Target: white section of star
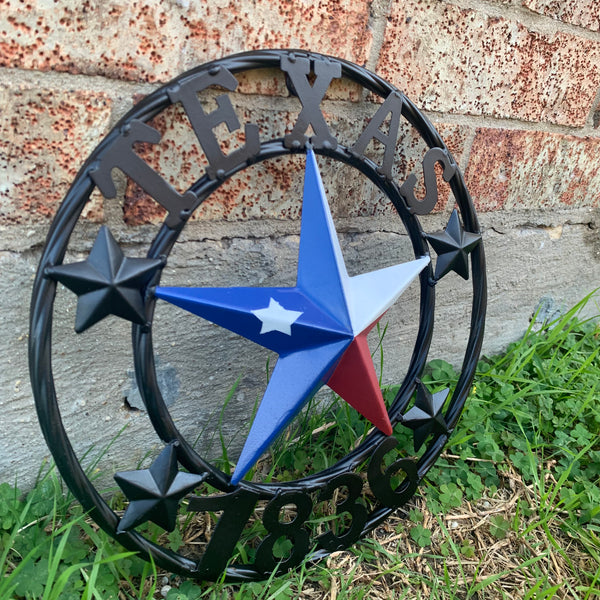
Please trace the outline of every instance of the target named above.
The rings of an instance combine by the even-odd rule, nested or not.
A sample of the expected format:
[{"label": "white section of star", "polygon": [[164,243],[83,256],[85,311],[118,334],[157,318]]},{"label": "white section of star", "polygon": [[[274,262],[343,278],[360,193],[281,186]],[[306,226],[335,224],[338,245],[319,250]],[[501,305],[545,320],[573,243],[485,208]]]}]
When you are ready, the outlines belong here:
[{"label": "white section of star", "polygon": [[260,334],[264,334],[273,331],[277,331],[291,336],[291,326],[303,313],[299,311],[290,310],[286,309],[274,299],[270,298],[269,306],[265,308],[251,311],[262,323]]},{"label": "white section of star", "polygon": [[[314,166],[312,183],[315,187],[319,196],[329,236],[330,247],[335,261],[344,299],[347,308],[353,334],[357,336],[381,317],[396,301],[412,282],[430,262],[430,256],[425,256],[408,262],[350,277],[347,270],[340,244],[314,154],[310,151],[307,156],[307,165],[310,161]],[[310,276],[314,278],[315,266],[311,265]],[[299,267],[303,257],[299,255]]]},{"label": "white section of star", "polygon": [[374,271],[351,277],[345,276],[343,280],[344,291],[354,335],[358,335],[383,315],[396,301],[412,282],[430,262],[430,257],[426,256],[415,260]]}]

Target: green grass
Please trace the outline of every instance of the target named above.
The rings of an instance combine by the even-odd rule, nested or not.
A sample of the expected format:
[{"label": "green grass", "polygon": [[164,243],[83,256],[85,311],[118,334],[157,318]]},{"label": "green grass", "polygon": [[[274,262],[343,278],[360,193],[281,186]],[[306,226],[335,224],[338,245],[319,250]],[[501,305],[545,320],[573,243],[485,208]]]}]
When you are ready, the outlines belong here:
[{"label": "green grass", "polygon": [[[158,599],[162,588],[168,600],[239,598],[281,599],[290,598],[413,598],[453,599],[522,598],[530,600],[557,598],[591,599],[600,597],[600,329],[597,320],[580,320],[580,310],[595,300],[591,295],[562,317],[534,332],[533,327],[503,354],[480,360],[473,390],[447,449],[421,487],[421,496],[375,530],[372,536],[316,565],[303,564],[289,575],[272,578],[267,582],[238,585],[184,581],[161,572],[124,551],[86,519],[51,469],[40,477],[34,489],[25,495],[8,483],[0,483],[0,599]],[[274,451],[277,461],[262,461],[255,475],[263,479],[297,477],[302,471],[324,469],[366,433],[365,423],[350,408],[334,400],[319,407],[320,415],[307,411]],[[444,361],[432,361],[423,379],[432,391],[455,385],[458,374]],[[166,540],[174,550],[182,544],[187,532],[176,530]],[[401,443],[410,445],[410,431]],[[319,425],[319,432],[306,435]]]},{"label": "green grass", "polygon": [[38,482],[33,490],[24,496],[17,488],[5,483],[0,484],[0,557],[1,561],[0,598],[33,598],[47,600],[103,599],[117,598],[122,581],[136,562],[137,575],[141,576],[146,568],[142,562],[97,531],[87,522],[77,505],[72,505],[70,497],[66,494],[54,472],[50,469]]}]

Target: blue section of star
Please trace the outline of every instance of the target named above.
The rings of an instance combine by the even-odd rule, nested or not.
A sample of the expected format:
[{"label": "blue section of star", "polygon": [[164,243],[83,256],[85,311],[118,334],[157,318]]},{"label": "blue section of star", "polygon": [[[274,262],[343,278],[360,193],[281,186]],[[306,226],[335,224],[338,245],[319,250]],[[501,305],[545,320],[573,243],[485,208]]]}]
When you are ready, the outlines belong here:
[{"label": "blue section of star", "polygon": [[[353,337],[352,332],[339,321],[333,318],[298,288],[254,288],[250,287],[218,288],[182,288],[158,287],[155,296],[178,306],[211,322],[221,326],[282,355],[325,344],[335,341],[347,340],[348,345]],[[276,330],[261,333],[263,322],[255,313],[259,310],[268,308],[271,298],[287,311],[302,313],[291,325],[293,336]]]}]

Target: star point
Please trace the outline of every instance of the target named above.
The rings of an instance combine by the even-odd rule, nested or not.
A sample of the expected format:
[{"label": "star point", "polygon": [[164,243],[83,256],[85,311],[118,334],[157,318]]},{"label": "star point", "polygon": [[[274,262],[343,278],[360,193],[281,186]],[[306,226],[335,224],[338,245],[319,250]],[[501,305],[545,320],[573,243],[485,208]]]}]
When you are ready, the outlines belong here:
[{"label": "star point", "polygon": [[126,258],[107,226],[102,226],[98,234],[88,257],[85,261],[49,267],[46,271],[47,276],[60,282],[78,296],[75,329],[77,333],[81,333],[110,314],[117,316],[138,324],[146,324],[144,295],[145,287],[153,275],[163,264],[162,259]]},{"label": "star point", "polygon": [[203,482],[208,474],[197,475],[178,471],[175,445],[171,443],[163,450],[148,469],[116,473],[114,477],[116,481],[129,501],[129,505],[119,523],[116,533],[123,533],[147,521],[152,521],[167,531],[171,531],[175,528],[178,506],[183,497]]},{"label": "star point", "polygon": [[454,209],[445,230],[441,232],[426,235],[427,240],[437,254],[437,259],[434,277],[437,281],[453,270],[465,280],[469,278],[468,256],[481,241],[481,235],[466,231],[461,225],[457,210]]},{"label": "star point", "polygon": [[376,373],[373,367],[373,363],[367,341],[367,335],[371,326],[355,338],[342,356],[335,370],[326,383],[331,389],[386,435],[392,435],[393,429],[387,411]]}]

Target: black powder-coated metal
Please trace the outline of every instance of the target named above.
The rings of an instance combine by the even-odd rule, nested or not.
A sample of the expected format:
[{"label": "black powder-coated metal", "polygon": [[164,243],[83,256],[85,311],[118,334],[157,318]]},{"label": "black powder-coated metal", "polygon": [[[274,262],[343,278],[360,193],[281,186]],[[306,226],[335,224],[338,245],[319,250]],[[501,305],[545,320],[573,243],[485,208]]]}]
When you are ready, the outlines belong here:
[{"label": "black powder-coated metal", "polygon": [[[218,578],[224,569],[229,581],[259,580],[267,572],[297,565],[316,543],[318,549],[309,556],[315,560],[357,541],[409,499],[442,450],[454,428],[469,392],[482,343],[486,302],[485,260],[476,214],[460,170],[435,128],[404,94],[371,71],[346,61],[300,50],[263,50],[236,55],[208,63],[181,75],[140,102],[115,126],[82,166],[55,217],[42,254],[32,296],[29,348],[31,382],[42,430],[65,482],[98,524],[124,545],[171,572],[198,578]],[[388,411],[393,426],[404,422],[420,432],[415,448],[431,439],[419,459],[400,456],[386,469],[383,457],[394,452],[398,441],[375,430],[361,444],[332,467],[291,482],[230,484],[229,476],[199,456],[179,432],[162,397],[156,374],[152,341],[153,287],[160,281],[161,269],[192,212],[235,173],[259,162],[288,154],[305,153],[308,143],[316,152],[359,170],[389,198],[408,232],[415,257],[429,255],[429,243],[446,240],[447,232],[426,233],[417,218],[431,211],[439,201],[433,166],[440,161],[459,210],[448,229],[464,234],[453,250],[459,258],[442,274],[429,265],[420,275],[420,312],[417,338],[407,374]],[[197,561],[160,546],[129,527],[119,527],[120,520],[85,475],[64,429],[56,398],[51,361],[53,305],[57,282],[70,270],[62,262],[75,225],[95,186],[109,199],[117,194],[111,172],[117,166],[166,209],[167,215],[146,255],[147,276],[139,276],[139,291],[144,300],[145,320],[134,310],[132,318],[114,303],[101,309],[133,321],[132,336],[137,383],[158,436],[176,452],[179,464],[223,493],[211,496],[199,495],[189,497],[188,511],[223,511],[203,557]],[[432,340],[436,282],[452,268],[464,277],[470,275],[463,259],[470,258],[472,287],[471,326],[460,377],[444,413],[429,393],[421,388],[419,406],[429,412],[433,422],[423,424],[407,408],[420,383]],[[214,142],[211,129],[224,122],[231,131],[241,127],[227,95],[220,98],[216,112],[206,114],[196,94],[210,84],[232,91],[237,87],[236,74],[255,69],[278,69],[284,72],[290,94],[298,96],[302,109],[290,133],[279,139],[260,140],[256,124],[245,124],[245,146],[226,156]],[[161,135],[146,123],[177,101],[181,103],[210,164],[206,173],[181,195],[131,149],[136,142],[158,143]],[[385,100],[353,146],[346,147],[332,134],[319,106],[332,79],[345,77]],[[422,201],[414,195],[416,178],[412,173],[401,186],[392,177],[393,152],[401,116],[413,126],[429,148],[423,160],[426,194]],[[351,525],[341,534],[325,533],[312,540],[304,524],[314,504],[331,498],[338,487],[348,491],[336,514],[351,514]],[[259,545],[254,564],[227,564],[240,533],[259,502],[266,502],[263,521],[268,533]],[[368,483],[379,504],[370,512],[358,501],[365,485],[356,471],[366,461]],[[282,535],[293,541],[294,550],[281,565],[272,554],[274,541]],[[383,163],[379,165],[363,154],[372,138],[384,145]],[[288,523],[278,521],[281,508],[294,505],[297,517]],[[177,478],[170,461],[168,473],[155,475],[161,482]],[[391,477],[401,471],[405,478],[397,488],[391,488]],[[135,525],[144,516],[136,513],[129,517]],[[379,127],[389,117],[388,133]],[[159,519],[166,529],[173,521]],[[438,245],[440,255],[450,251]]]}]

